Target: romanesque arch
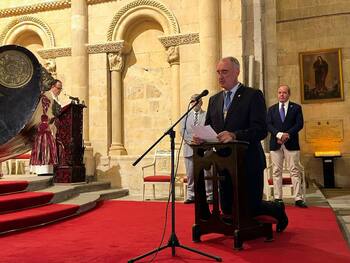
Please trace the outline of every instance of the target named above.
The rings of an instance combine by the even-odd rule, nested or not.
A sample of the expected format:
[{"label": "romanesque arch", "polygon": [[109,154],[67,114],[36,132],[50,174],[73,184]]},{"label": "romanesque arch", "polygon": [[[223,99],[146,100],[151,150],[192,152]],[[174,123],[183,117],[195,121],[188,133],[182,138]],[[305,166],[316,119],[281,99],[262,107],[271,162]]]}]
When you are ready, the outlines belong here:
[{"label": "romanesque arch", "polygon": [[13,44],[17,38],[26,32],[31,31],[35,33],[35,34],[39,36],[45,48],[54,47],[55,45],[55,41],[53,33],[49,26],[44,22],[36,17],[26,16],[22,16],[11,21],[6,27],[3,31],[0,36],[0,42],[2,45],[9,44]]},{"label": "romanesque arch", "polygon": [[[158,112],[158,108],[162,111],[167,106],[172,113],[167,115],[161,122],[169,124],[174,119],[179,107],[179,75],[178,50],[173,47],[165,48],[159,41],[159,37],[154,34],[150,40],[154,46],[158,46],[160,52],[166,52],[164,56],[156,64],[161,68],[145,68],[136,64],[139,60],[135,58],[134,47],[135,39],[139,36],[136,32],[140,31],[142,26],[147,24],[150,30],[161,32],[161,36],[175,35],[179,34],[180,30],[176,19],[173,13],[163,4],[155,0],[136,0],[125,5],[116,13],[111,22],[107,34],[107,41],[111,42],[114,41],[121,42],[121,49],[117,52],[108,54],[111,75],[112,135],[112,143],[109,151],[110,155],[117,155],[125,153],[125,142],[123,142],[123,135],[126,139],[135,137],[137,132],[136,129],[143,127],[147,128],[153,120],[154,116],[147,118],[147,112],[142,116],[131,116],[128,110],[128,105],[135,105],[129,107],[129,110],[141,104],[145,104],[144,109],[150,108],[154,107],[154,112]],[[166,106],[162,106],[163,100],[157,104],[158,96],[166,96],[171,99],[171,104],[167,99]],[[140,104],[130,100],[130,96],[134,96],[136,101],[138,96],[149,99],[140,100]],[[139,145],[134,147],[130,145],[130,140],[128,140],[128,150],[133,149],[130,153],[135,153],[137,147],[143,147]],[[134,120],[137,118],[138,127],[132,127],[127,119]],[[134,81],[141,75],[143,87],[138,87],[136,83],[142,83],[139,81]],[[152,130],[149,126],[149,132],[153,134]],[[153,99],[154,104],[150,106],[150,103]],[[129,101],[123,101],[125,97]],[[131,74],[133,79],[129,79]],[[143,90],[145,85],[147,90]],[[161,119],[163,116],[157,116]]]},{"label": "romanesque arch", "polygon": [[112,41],[122,39],[128,27],[132,22],[141,17],[148,17],[153,19],[159,23],[162,27],[165,34],[177,34],[180,32],[179,28],[178,23],[173,13],[163,4],[157,1],[153,0],[136,0],[126,5],[119,10],[113,18],[108,30],[107,35],[107,41]]}]

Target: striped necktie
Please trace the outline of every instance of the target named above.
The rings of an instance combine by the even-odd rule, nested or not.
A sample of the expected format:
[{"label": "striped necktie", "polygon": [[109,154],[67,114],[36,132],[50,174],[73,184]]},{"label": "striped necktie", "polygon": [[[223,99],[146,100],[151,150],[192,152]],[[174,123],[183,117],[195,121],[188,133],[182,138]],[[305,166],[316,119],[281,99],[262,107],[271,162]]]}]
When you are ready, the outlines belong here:
[{"label": "striped necktie", "polygon": [[197,126],[198,124],[198,112],[195,112],[194,117],[194,126]]}]

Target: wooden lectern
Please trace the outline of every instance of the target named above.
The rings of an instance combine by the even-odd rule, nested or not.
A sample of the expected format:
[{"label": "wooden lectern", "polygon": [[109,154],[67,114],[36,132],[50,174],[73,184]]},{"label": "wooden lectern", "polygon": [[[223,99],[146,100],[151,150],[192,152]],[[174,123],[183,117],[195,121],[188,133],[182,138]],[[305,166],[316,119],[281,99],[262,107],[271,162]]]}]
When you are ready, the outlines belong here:
[{"label": "wooden lectern", "polygon": [[[210,143],[202,145],[193,145],[194,175],[195,201],[195,223],[192,229],[192,238],[194,242],[199,242],[201,235],[211,233],[220,233],[225,235],[234,236],[234,249],[242,249],[244,240],[254,239],[260,237],[265,237],[268,242],[273,239],[271,223],[263,223],[259,222],[252,217],[247,207],[248,198],[247,197],[245,174],[245,153],[249,143],[236,141],[228,144],[214,143]],[[219,194],[218,185],[224,179],[219,176],[219,171],[227,170],[232,180],[233,196],[232,215],[233,221],[229,223],[224,221],[219,206]],[[213,180],[213,205],[209,211],[206,199],[205,185],[204,180]],[[209,178],[204,178],[204,169],[208,170],[212,167],[212,174]]]},{"label": "wooden lectern", "polygon": [[66,183],[85,182],[85,166],[83,162],[84,149],[82,133],[83,125],[83,110],[86,106],[82,104],[75,103],[72,101],[71,103],[62,108],[59,116],[58,117],[58,130],[56,134],[56,138],[58,153],[58,164],[55,168],[55,174],[54,181],[57,183]]}]

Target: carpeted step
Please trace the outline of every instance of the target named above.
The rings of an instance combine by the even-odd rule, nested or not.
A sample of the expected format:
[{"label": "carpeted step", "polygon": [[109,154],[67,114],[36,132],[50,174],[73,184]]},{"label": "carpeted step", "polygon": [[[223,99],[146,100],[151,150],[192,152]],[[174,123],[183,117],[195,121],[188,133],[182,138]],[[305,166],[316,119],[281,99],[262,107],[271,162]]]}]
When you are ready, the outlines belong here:
[{"label": "carpeted step", "polygon": [[24,180],[0,180],[0,195],[8,194],[9,193],[20,192],[26,190],[28,186],[28,181]]},{"label": "carpeted step", "polygon": [[[33,207],[44,205],[49,203],[52,199],[54,195],[53,193],[49,192],[22,192],[24,193],[20,193],[5,195],[0,196],[0,213],[6,213],[6,212],[18,210]],[[2,214],[1,217],[3,216]]]},{"label": "carpeted step", "polygon": [[44,206],[21,211],[4,214],[0,216],[0,235],[11,231],[15,231],[28,228],[50,223],[67,218],[67,217],[75,215],[79,208],[79,205],[57,204],[52,204]]}]

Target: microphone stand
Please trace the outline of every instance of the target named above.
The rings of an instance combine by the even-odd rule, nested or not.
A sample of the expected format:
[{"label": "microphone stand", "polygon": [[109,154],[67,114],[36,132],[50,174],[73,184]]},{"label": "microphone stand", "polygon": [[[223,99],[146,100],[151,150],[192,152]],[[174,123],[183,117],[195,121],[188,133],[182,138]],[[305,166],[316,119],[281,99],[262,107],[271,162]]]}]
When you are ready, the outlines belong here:
[{"label": "microphone stand", "polygon": [[173,129],[199,102],[199,98],[195,104],[172,125],[163,135],[131,165],[136,166],[138,162],[142,160],[144,156],[162,140],[166,135],[170,135],[171,145],[171,209],[172,213],[171,220],[171,234],[168,242],[166,245],[159,247],[144,254],[128,260],[128,263],[131,263],[162,250],[168,247],[172,249],[172,256],[175,256],[175,248],[179,247],[198,254],[214,259],[219,262],[223,261],[220,257],[205,253],[196,249],[181,245],[176,235],[175,230],[175,165],[174,161],[175,143],[175,132]]}]

